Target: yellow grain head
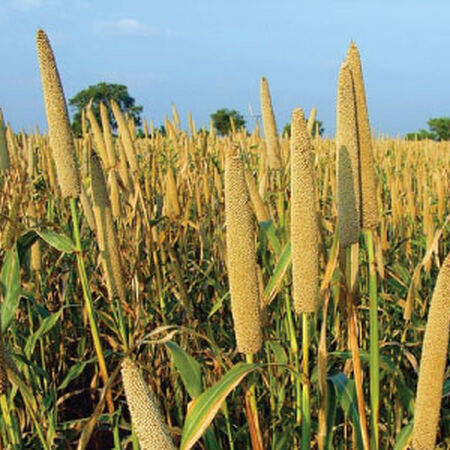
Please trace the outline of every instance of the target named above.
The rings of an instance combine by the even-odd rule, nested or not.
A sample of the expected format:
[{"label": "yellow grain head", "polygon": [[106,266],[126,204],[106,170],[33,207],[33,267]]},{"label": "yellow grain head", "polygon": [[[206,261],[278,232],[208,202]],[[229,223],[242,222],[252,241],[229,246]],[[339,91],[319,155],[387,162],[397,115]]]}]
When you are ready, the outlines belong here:
[{"label": "yellow grain head", "polygon": [[89,227],[92,231],[95,231],[95,221],[94,216],[91,205],[84,188],[81,184],[80,199],[85,218],[87,223]]},{"label": "yellow grain head", "polygon": [[291,233],[294,306],[296,313],[316,312],[317,307],[319,276],[319,234],[317,216],[317,208],[312,148],[306,121],[302,109],[295,109],[292,115],[291,126],[290,162],[291,168]]},{"label": "yellow grain head", "polygon": [[271,98],[268,83],[265,77],[262,77],[261,82],[260,98],[264,132],[268,159],[269,167],[273,169],[280,169],[282,165],[280,155],[280,149],[275,118],[273,110]]},{"label": "yellow grain head", "polygon": [[109,180],[108,178],[110,190],[111,200],[112,213],[115,218],[117,218],[121,216],[120,193],[116,174],[113,168],[109,173]]},{"label": "yellow grain head", "polygon": [[235,147],[230,147],[225,153],[225,211],[227,232],[226,236],[227,250],[227,262],[233,320],[238,349],[241,353],[252,354],[258,351],[261,345],[262,339],[260,307],[260,297],[258,281],[256,255],[256,224],[250,204],[250,200],[239,150]]},{"label": "yellow grain head", "polygon": [[260,195],[254,178],[250,172],[246,168],[245,172],[245,176],[250,197],[256,217],[259,222],[265,222],[271,220],[270,216],[262,199]]},{"label": "yellow grain head", "polygon": [[137,170],[137,162],[135,154],[135,150],[131,135],[125,118],[116,102],[113,100],[111,100],[111,107],[115,118],[118,125],[120,138],[123,144],[123,147],[126,157],[131,169],[133,172]]},{"label": "yellow grain head", "polygon": [[117,295],[125,303],[126,297],[120,252],[107,189],[103,172],[99,158],[94,153],[91,159],[91,182],[94,205],[94,214],[100,253],[104,265],[109,293],[111,298]]},{"label": "yellow grain head", "polygon": [[372,148],[371,134],[361,62],[359,52],[356,44],[352,41],[347,54],[347,60],[353,79],[356,104],[356,114],[358,134],[359,154],[360,161],[361,203],[361,227],[365,229],[376,229],[378,222],[378,211],[376,185],[373,153]]},{"label": "yellow grain head", "polygon": [[174,218],[180,216],[180,208],[178,200],[177,187],[174,172],[172,167],[168,167],[167,171],[166,180],[166,198],[165,213],[170,217]]},{"label": "yellow grain head", "polygon": [[5,170],[10,169],[10,161],[8,148],[6,138],[6,129],[3,117],[2,111],[0,108],[0,169]]},{"label": "yellow grain head", "polygon": [[358,143],[356,119],[355,98],[352,77],[348,64],[344,63],[340,69],[338,81],[337,104],[337,123],[336,138],[337,160],[337,205],[339,238],[344,248],[359,241],[360,225],[360,196]]},{"label": "yellow grain head", "polygon": [[180,118],[175,104],[173,103],[171,104],[172,114],[172,119],[174,124],[176,128],[177,129],[179,130],[181,126]]},{"label": "yellow grain head", "polygon": [[450,254],[448,254],[440,270],[431,301],[422,349],[414,417],[413,436],[413,450],[425,450],[434,449],[438,426],[447,356],[447,350],[449,339],[450,311]]},{"label": "yellow grain head", "polygon": [[7,223],[4,229],[4,232],[2,238],[3,244],[5,249],[9,249],[15,243],[15,239],[19,232],[18,222],[19,210],[21,202],[22,196],[21,192],[15,191],[9,215]]},{"label": "yellow grain head", "polygon": [[110,166],[103,134],[100,128],[94,113],[92,110],[92,106],[90,102],[86,109],[87,118],[90,124],[94,140],[95,147],[103,162],[104,166],[108,169]]},{"label": "yellow grain head", "polygon": [[107,108],[103,102],[100,102],[99,106],[100,108],[100,113],[101,121],[103,132],[103,137],[109,162],[109,167],[115,167],[116,163],[116,157],[112,135],[111,128],[109,120],[109,114]]},{"label": "yellow grain head", "polygon": [[60,78],[51,46],[46,34],[43,30],[38,30],[37,35],[37,46],[43,92],[46,110],[50,141],[53,157],[55,162],[58,181],[61,191],[63,197],[76,197],[80,191],[80,182],[75,160],[75,148],[70,126],[66,103]]},{"label": "yellow grain head", "polygon": [[156,404],[152,394],[139,371],[139,369],[133,361],[127,358],[122,362],[122,377],[127,403],[130,413],[133,426],[135,430],[142,450],[171,450],[175,448],[172,441],[168,428]]},{"label": "yellow grain head", "polygon": [[315,123],[317,112],[317,108],[315,107],[313,107],[310,113],[307,124],[307,128],[310,135],[312,136],[313,130],[314,125]]}]

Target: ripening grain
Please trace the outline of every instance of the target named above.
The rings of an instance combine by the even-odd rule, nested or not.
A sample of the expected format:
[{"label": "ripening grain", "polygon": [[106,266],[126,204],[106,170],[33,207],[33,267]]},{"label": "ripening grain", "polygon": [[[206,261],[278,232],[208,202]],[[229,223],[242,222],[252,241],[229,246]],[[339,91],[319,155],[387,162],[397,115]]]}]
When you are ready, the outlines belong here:
[{"label": "ripening grain", "polygon": [[122,364],[122,377],[128,406],[131,416],[133,425],[139,440],[142,450],[168,450],[175,449],[167,427],[155,401],[136,364],[127,357]]},{"label": "ripening grain", "polygon": [[5,170],[10,168],[10,162],[9,153],[6,140],[6,125],[5,127],[2,111],[0,107],[0,169]]},{"label": "ripening grain", "polygon": [[125,302],[126,297],[120,253],[115,227],[112,215],[109,197],[103,172],[99,158],[95,154],[91,158],[91,175],[92,191],[94,203],[94,213],[100,253],[104,264],[110,297],[113,298],[116,294],[121,301]]},{"label": "ripening grain", "polygon": [[268,83],[265,77],[262,77],[261,82],[260,98],[261,104],[261,109],[264,131],[267,152],[267,156],[269,167],[273,169],[280,169],[281,167],[280,147],[278,137],[277,129]]},{"label": "ripening grain", "polygon": [[314,178],[312,149],[307,124],[301,109],[295,109],[292,115],[291,126],[291,142],[290,146],[291,156],[291,234],[294,308],[297,314],[308,312],[315,312],[317,308],[319,273],[319,233],[316,212],[315,183]]},{"label": "ripening grain", "polygon": [[47,36],[43,30],[38,30],[37,37],[37,46],[42,84],[48,124],[50,141],[53,157],[56,167],[58,181],[61,191],[63,197],[77,197],[80,191],[80,182],[75,160],[75,148],[70,125],[63,89],[53,53]]},{"label": "ripening grain", "polygon": [[252,354],[258,351],[262,341],[259,288],[257,270],[255,240],[256,234],[255,221],[251,207],[250,200],[245,178],[243,166],[238,148],[234,147],[226,150],[225,155],[225,210],[227,233],[226,241],[227,247],[227,264],[231,298],[233,320],[238,349],[241,353]]},{"label": "ripening grain", "polygon": [[361,218],[361,227],[365,229],[376,229],[378,222],[378,211],[374,163],[370,128],[366,98],[361,62],[359,52],[354,42],[352,42],[347,54],[347,61],[352,75],[356,105],[356,112],[360,165],[360,172]]},{"label": "ripening grain", "polygon": [[348,64],[344,63],[340,69],[338,81],[337,104],[337,123],[336,140],[337,162],[337,202],[339,239],[344,247],[358,242],[360,230],[360,194],[358,140],[356,119],[355,98],[351,73]]},{"label": "ripening grain", "polygon": [[450,313],[450,253],[441,267],[431,301],[422,349],[414,417],[413,444],[415,450],[426,450],[434,448],[437,433],[445,371],[447,359],[447,350],[449,339]]}]

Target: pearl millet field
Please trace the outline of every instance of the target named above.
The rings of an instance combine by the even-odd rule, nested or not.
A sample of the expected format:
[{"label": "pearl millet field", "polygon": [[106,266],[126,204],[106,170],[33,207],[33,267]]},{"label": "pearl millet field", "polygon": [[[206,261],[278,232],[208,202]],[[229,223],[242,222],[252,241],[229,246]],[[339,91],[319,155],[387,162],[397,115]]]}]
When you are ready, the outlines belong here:
[{"label": "pearl millet field", "polygon": [[[323,138],[314,129],[316,111],[293,110],[290,130],[281,133],[274,116],[268,81],[261,77],[261,126],[250,132],[231,123],[231,132],[221,136],[212,126],[198,129],[190,115],[188,130],[183,130],[174,104],[162,130],[145,121],[141,131],[115,102],[102,103],[97,116],[90,105],[83,110],[81,135],[72,133],[63,86],[48,36],[41,30],[37,32],[37,64],[40,70],[48,131],[29,134],[7,126],[7,111],[0,112],[0,286],[1,300],[0,361],[0,449],[276,449],[450,449],[450,377],[448,358],[450,303],[450,141],[408,140],[375,137],[371,131],[359,51],[353,42],[339,71],[336,96],[335,139]],[[109,126],[108,113],[116,120],[117,132]]]}]

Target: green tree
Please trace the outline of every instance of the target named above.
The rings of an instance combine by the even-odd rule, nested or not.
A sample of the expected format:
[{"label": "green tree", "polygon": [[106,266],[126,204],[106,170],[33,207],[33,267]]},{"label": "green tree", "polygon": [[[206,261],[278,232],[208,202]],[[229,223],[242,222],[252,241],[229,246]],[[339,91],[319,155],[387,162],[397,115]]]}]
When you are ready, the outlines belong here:
[{"label": "green tree", "polygon": [[233,119],[236,131],[245,125],[245,121],[243,117],[239,112],[235,110],[230,110],[225,108],[218,110],[210,116],[213,122],[215,130],[221,135],[225,135],[229,133],[231,129],[231,123],[230,118]]},{"label": "green tree", "polygon": [[430,131],[436,135],[439,141],[443,140],[445,141],[450,140],[450,117],[442,117],[440,118],[431,118],[428,120],[428,124]]},{"label": "green tree", "polygon": [[104,103],[108,110],[109,120],[113,130],[117,130],[117,124],[110,108],[109,100],[115,100],[122,112],[126,113],[133,119],[136,126],[140,126],[142,122],[140,117],[143,107],[135,104],[135,99],[128,94],[128,89],[125,85],[101,82],[95,85],[92,85],[85,89],[79,92],[69,100],[69,104],[74,113],[72,121],[72,127],[75,135],[80,136],[82,131],[81,122],[81,112],[89,103],[92,99],[92,110],[100,124],[100,110],[99,106],[100,102]]},{"label": "green tree", "polygon": [[428,139],[433,140],[437,140],[437,138],[436,134],[424,129],[422,129],[417,132],[412,133],[408,133],[405,135],[405,139],[408,140],[423,140]]},{"label": "green tree", "polygon": [[[319,136],[323,136],[324,130],[325,132],[322,121],[318,120],[314,120],[314,125],[312,131],[312,136],[315,137],[318,131],[319,135]],[[289,123],[284,126],[282,135],[283,134],[287,133],[288,136],[292,135],[291,134],[291,124]]]}]

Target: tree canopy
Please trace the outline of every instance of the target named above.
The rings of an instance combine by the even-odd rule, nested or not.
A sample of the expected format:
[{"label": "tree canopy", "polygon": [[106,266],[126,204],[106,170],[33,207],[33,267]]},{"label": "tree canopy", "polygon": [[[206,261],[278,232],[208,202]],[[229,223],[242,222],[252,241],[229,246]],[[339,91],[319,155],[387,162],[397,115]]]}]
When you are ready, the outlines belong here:
[{"label": "tree canopy", "polygon": [[232,118],[236,129],[237,130],[244,126],[245,122],[244,118],[238,111],[234,110],[230,110],[226,108],[218,110],[210,116],[212,120],[215,129],[220,135],[224,135],[228,134],[231,130],[231,122],[230,118]]},{"label": "tree canopy", "polygon": [[85,89],[79,92],[69,100],[69,105],[75,112],[73,116],[72,125],[73,130],[76,135],[81,135],[81,112],[89,103],[92,99],[92,110],[96,118],[100,123],[100,102],[103,102],[107,108],[110,124],[113,131],[118,127],[110,108],[109,100],[115,100],[122,112],[127,113],[133,120],[136,125],[140,126],[142,122],[140,117],[143,107],[135,104],[135,99],[128,94],[128,89],[125,85],[112,83],[100,82]]},{"label": "tree canopy", "polygon": [[445,141],[450,140],[450,117],[442,117],[438,118],[430,118],[427,123],[430,131],[422,129],[417,132],[409,133],[405,135],[405,139],[410,140],[421,140],[428,139],[438,141]]}]

